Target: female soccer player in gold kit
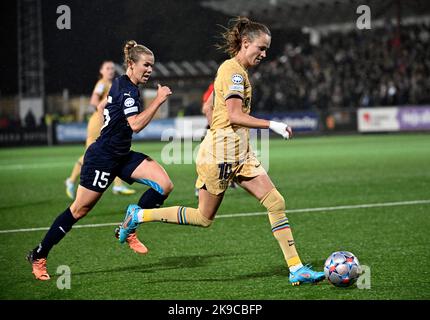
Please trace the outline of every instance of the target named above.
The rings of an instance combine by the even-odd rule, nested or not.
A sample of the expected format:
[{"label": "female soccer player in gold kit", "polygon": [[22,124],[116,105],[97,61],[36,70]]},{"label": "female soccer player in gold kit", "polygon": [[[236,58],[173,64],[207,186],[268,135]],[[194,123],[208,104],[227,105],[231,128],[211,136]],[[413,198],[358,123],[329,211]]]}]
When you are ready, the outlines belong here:
[{"label": "female soccer player in gold kit", "polygon": [[214,86],[215,99],[212,120],[208,131],[200,147],[196,162],[198,177],[196,185],[199,190],[199,204],[197,209],[179,206],[157,209],[143,209],[136,205],[129,206],[124,220],[120,228],[119,239],[121,243],[125,242],[129,233],[134,231],[141,223],[160,221],[178,224],[208,227],[212,224],[229,183],[233,179],[267,208],[272,232],[280,246],[290,271],[289,281],[294,285],[319,282],[324,279],[324,273],[313,271],[310,266],[303,265],[297,252],[289,223],[285,213],[285,201],[272,182],[267,173],[253,153],[249,145],[249,128],[271,129],[288,140],[292,135],[292,129],[283,123],[256,118],[250,115],[252,89],[248,76],[248,69],[258,65],[265,57],[271,43],[271,33],[265,25],[242,18],[235,18],[223,34],[225,42],[221,47],[232,57],[223,62],[218,70]]}]

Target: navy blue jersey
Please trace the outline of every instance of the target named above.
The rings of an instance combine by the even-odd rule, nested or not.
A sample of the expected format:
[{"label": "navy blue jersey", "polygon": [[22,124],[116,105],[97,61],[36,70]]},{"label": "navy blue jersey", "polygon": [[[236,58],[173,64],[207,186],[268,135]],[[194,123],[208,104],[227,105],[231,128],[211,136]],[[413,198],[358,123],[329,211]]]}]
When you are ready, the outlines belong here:
[{"label": "navy blue jersey", "polygon": [[101,152],[109,154],[113,156],[122,156],[127,154],[130,150],[133,131],[128,123],[127,118],[142,112],[142,106],[138,86],[131,82],[127,75],[123,75],[114,79],[108,95],[108,103],[104,110],[104,123],[100,136],[96,142],[98,148]]}]

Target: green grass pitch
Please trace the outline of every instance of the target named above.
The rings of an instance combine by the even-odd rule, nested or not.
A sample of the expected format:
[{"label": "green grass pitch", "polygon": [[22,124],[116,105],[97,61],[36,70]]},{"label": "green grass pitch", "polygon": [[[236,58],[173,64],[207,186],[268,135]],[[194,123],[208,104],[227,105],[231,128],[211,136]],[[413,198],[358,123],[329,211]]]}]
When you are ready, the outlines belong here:
[{"label": "green grass pitch", "polygon": [[[292,212],[288,215],[301,259],[321,271],[325,260],[333,251],[348,250],[356,254],[362,264],[371,267],[371,288],[366,290],[354,286],[346,289],[336,288],[325,281],[317,285],[291,286],[288,281],[288,271],[277,243],[271,234],[267,215],[259,215],[218,218],[210,229],[154,223],[141,226],[138,233],[150,250],[147,256],[136,255],[125,245],[120,245],[113,236],[113,227],[75,228],[51,252],[47,265],[53,279],[47,283],[33,280],[30,266],[24,257],[41,239],[46,231],[37,231],[0,233],[0,299],[430,299],[430,231],[430,202],[419,204],[302,212]],[[430,199],[430,134],[396,134],[334,137],[300,137],[290,141],[274,140],[270,142],[270,176],[279,190],[285,197],[288,209],[319,208]],[[48,227],[56,216],[70,204],[64,192],[64,180],[84,147],[73,146],[0,149],[0,202],[1,230]],[[77,225],[121,222],[126,205],[136,202],[146,187],[134,184],[139,194],[128,197],[115,196],[109,189],[93,211]],[[194,194],[195,167],[191,165],[164,165],[176,187],[164,205],[197,206]],[[228,190],[218,216],[239,213],[263,212],[264,208],[243,190]],[[57,289],[57,266],[68,265],[71,271],[71,290]],[[163,143],[134,143],[133,149],[146,153],[159,160]]]}]

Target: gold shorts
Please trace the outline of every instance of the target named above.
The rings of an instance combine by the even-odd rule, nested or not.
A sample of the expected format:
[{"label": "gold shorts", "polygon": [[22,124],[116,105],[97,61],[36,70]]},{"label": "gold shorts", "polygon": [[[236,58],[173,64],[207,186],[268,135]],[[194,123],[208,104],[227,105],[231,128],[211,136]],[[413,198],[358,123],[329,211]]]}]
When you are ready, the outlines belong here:
[{"label": "gold shorts", "polygon": [[225,191],[228,187],[231,180],[240,180],[240,178],[251,178],[268,173],[266,171],[263,167],[260,162],[253,153],[249,153],[247,157],[243,161],[230,163],[216,163],[216,160],[212,163],[199,163],[199,156],[197,159],[196,168],[198,176],[195,187],[199,189],[205,186],[208,192],[212,194],[217,195]]},{"label": "gold shorts", "polygon": [[91,116],[88,122],[87,128],[87,132],[86,147],[87,148],[93,143],[97,140],[96,139],[100,136],[101,129],[103,125],[103,116],[98,112],[94,112]]}]

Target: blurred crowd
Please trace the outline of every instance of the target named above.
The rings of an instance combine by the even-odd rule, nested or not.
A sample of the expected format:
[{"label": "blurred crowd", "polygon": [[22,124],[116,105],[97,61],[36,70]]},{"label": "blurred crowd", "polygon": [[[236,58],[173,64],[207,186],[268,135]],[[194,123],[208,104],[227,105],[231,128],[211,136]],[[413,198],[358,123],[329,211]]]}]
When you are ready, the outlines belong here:
[{"label": "blurred crowd", "polygon": [[271,61],[263,62],[253,73],[251,79],[253,86],[253,111],[324,110],[335,108],[352,108],[372,106],[430,104],[430,25],[421,25],[402,26],[400,33],[394,25],[368,30],[357,30],[346,33],[331,33],[321,38],[318,46],[309,45],[308,41],[301,44],[286,44],[283,54]]},{"label": "blurred crowd", "polygon": [[[348,32],[330,33],[321,37],[318,45],[310,45],[308,38],[294,43],[286,43],[282,54],[274,58],[269,58],[251,72],[251,81],[253,85],[253,112],[277,112],[297,110],[310,110],[325,111],[331,109],[344,109],[373,106],[412,105],[430,104],[430,24],[402,26],[399,31],[395,25],[388,24],[383,28],[376,28],[369,30],[356,30]],[[48,122],[56,121],[65,122],[77,121],[72,114],[56,113],[46,115],[38,122],[30,111],[21,121],[17,114],[4,113],[0,107],[0,130],[23,127],[28,128],[45,127]],[[200,114],[199,102],[194,106],[186,106],[189,114]],[[56,106],[63,105],[57,101]]]}]

